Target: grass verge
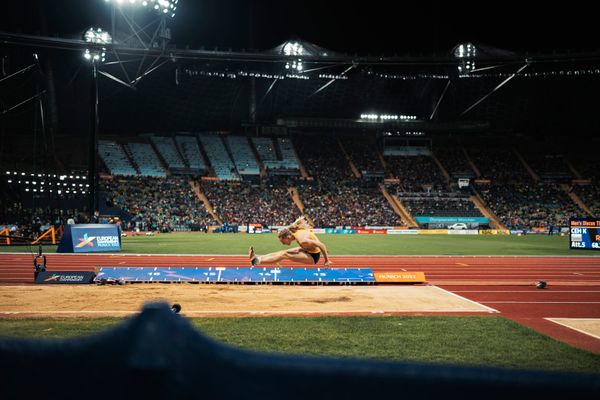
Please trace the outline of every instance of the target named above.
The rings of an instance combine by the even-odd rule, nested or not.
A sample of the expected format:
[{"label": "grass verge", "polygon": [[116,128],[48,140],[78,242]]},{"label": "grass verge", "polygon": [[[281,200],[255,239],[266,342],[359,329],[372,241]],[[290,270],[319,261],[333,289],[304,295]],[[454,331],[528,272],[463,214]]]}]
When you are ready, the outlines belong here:
[{"label": "grass verge", "polygon": [[[457,364],[591,373],[600,374],[600,355],[577,349],[537,333],[514,322],[501,317],[316,317],[304,318],[292,317],[274,318],[194,318],[190,321],[204,333],[224,343],[243,348],[266,352],[291,353],[309,355]],[[81,319],[67,318],[41,319],[37,318],[0,319],[0,337],[64,338],[93,334],[117,324],[121,319],[115,318]]]}]

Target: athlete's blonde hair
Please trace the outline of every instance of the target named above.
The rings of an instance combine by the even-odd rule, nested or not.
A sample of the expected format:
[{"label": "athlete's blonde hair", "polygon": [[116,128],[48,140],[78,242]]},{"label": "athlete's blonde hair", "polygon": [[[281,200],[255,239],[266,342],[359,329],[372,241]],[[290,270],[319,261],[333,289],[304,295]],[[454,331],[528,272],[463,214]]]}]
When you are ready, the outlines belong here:
[{"label": "athlete's blonde hair", "polygon": [[305,217],[306,216],[301,216],[289,226],[278,231],[278,238],[281,239],[287,237],[292,237],[294,233],[299,230],[306,229],[311,229],[312,227],[308,222]]}]

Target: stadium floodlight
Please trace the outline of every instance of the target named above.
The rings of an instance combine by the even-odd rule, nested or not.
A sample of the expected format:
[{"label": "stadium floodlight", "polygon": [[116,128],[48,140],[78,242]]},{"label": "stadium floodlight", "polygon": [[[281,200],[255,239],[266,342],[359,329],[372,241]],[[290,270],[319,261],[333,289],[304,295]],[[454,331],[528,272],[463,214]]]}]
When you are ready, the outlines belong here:
[{"label": "stadium floodlight", "polygon": [[106,31],[104,31],[100,28],[89,28],[84,34],[84,40],[89,43],[100,44],[112,44],[112,38],[110,34]]},{"label": "stadium floodlight", "polygon": [[453,54],[456,58],[473,58],[477,56],[477,48],[471,43],[467,42],[467,43],[457,45],[454,49]]},{"label": "stadium floodlight", "polygon": [[[294,57],[308,55],[308,53],[305,49],[300,43],[296,42],[287,42],[283,47],[283,53],[285,56]],[[290,69],[290,68],[299,72],[302,72],[304,68],[301,57],[291,62],[286,62],[285,67],[286,69]]]},{"label": "stadium floodlight", "polygon": [[[177,7],[178,0],[127,0],[128,5],[135,6],[150,7],[157,11],[159,15],[171,14],[171,18],[175,16],[175,11]],[[118,6],[122,5],[127,2],[123,0],[104,0],[108,3],[112,3]]]},{"label": "stadium floodlight", "polygon": [[104,31],[100,28],[90,28],[84,33],[83,38],[85,42],[96,45],[100,45],[100,47],[89,49],[85,49],[83,56],[86,60],[93,62],[104,62],[106,54],[106,48],[101,46],[103,45],[112,44],[112,37],[108,32]]},{"label": "stadium floodlight", "polygon": [[306,55],[307,53],[304,47],[300,43],[296,42],[288,42],[283,46],[283,51],[284,55],[289,56],[299,56]]},{"label": "stadium floodlight", "polygon": [[458,70],[460,74],[472,72],[475,68],[475,63],[474,58],[478,55],[478,51],[476,47],[471,43],[467,42],[456,46],[453,51],[453,56],[461,61],[458,66]]},{"label": "stadium floodlight", "polygon": [[107,49],[103,48],[100,50],[91,50],[87,49],[85,50],[83,55],[86,60],[93,62],[104,62],[106,54],[105,50]]}]

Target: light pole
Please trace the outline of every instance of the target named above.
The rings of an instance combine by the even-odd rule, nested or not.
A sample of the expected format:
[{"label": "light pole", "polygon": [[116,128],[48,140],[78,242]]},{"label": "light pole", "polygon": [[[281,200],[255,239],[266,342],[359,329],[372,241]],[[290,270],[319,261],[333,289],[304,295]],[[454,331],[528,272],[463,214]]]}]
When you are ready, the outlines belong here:
[{"label": "light pole", "polygon": [[110,34],[99,28],[90,28],[84,34],[84,40],[94,46],[85,50],[83,56],[86,60],[90,62],[91,70],[90,101],[90,115],[88,157],[88,170],[89,198],[88,207],[91,221],[95,211],[98,210],[98,174],[97,167],[98,129],[99,122],[98,113],[98,92],[97,65],[105,60],[106,50],[104,46],[112,43],[112,38]]}]

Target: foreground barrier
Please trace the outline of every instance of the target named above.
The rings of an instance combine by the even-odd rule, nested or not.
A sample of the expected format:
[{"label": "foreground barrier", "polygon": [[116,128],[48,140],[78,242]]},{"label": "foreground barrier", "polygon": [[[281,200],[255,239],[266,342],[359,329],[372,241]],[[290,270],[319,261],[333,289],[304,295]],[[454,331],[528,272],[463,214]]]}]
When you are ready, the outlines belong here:
[{"label": "foreground barrier", "polygon": [[600,387],[600,376],[449,365],[439,365],[410,362],[388,362],[365,360],[303,357],[257,353],[226,346],[199,333],[186,318],[172,312],[167,304],[153,304],[145,307],[142,313],[101,334],[89,337],[57,341],[16,339],[0,341],[0,383],[3,398],[85,399],[173,399],[177,398],[260,399],[386,399],[391,398],[422,399],[543,399],[560,398],[571,399],[596,398]]}]

